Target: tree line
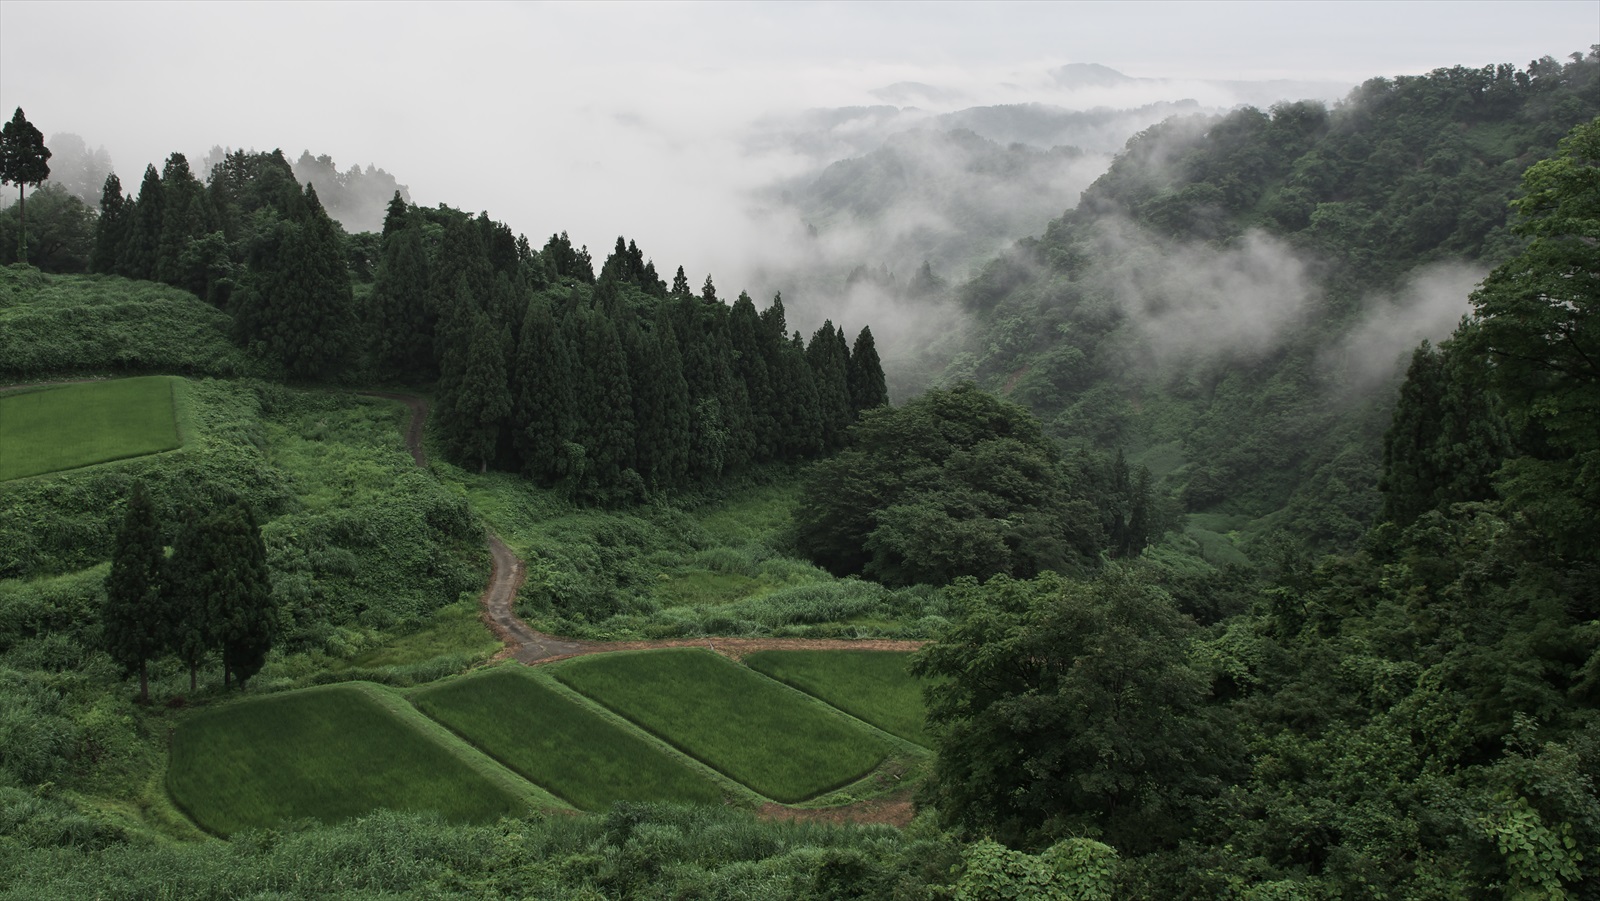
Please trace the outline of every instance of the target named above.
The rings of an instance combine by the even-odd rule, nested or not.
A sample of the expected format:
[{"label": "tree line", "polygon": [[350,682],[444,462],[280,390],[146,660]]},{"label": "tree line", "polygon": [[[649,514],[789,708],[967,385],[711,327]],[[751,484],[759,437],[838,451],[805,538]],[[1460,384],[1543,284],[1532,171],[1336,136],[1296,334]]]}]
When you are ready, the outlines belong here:
[{"label": "tree line", "polygon": [[650,492],[692,487],[761,463],[804,460],[843,447],[846,430],[862,411],[888,402],[886,383],[870,328],[862,328],[851,345],[842,329],[827,321],[806,340],[787,326],[781,295],[762,311],[745,292],[730,305],[719,298],[710,275],[694,293],[681,266],[668,286],[634,243],[620,237],[596,276],[587,248],[574,248],[565,233],[553,235],[539,252],[498,222],[406,205],[396,196],[385,224],[371,300],[377,345],[374,366],[389,378],[412,382],[436,380],[436,432],[447,454],[462,465],[520,471],[541,484],[593,501],[640,500]]},{"label": "tree line", "polygon": [[[234,339],[293,378],[324,380],[355,376],[436,388],[436,431],[447,457],[466,467],[514,470],[587,501],[619,502],[700,484],[760,463],[805,460],[842,447],[845,431],[861,411],[888,401],[883,371],[870,330],[864,327],[851,344],[843,330],[827,322],[807,339],[788,328],[780,295],[763,311],[744,293],[730,304],[720,299],[710,275],[696,293],[680,266],[669,286],[634,242],[620,238],[597,272],[587,247],[575,247],[563,231],[537,249],[503,223],[448,208],[417,208],[395,191],[380,234],[346,235],[281,154],[234,151],[215,163],[203,185],[182,154],[171,154],[162,170],[147,166],[137,197],[125,194],[115,172],[106,178],[91,263],[94,271],[165,282],[190,291],[232,314]],[[372,284],[358,302],[353,284],[368,278]]]},{"label": "tree line", "polygon": [[236,679],[241,687],[262,668],[274,638],[278,617],[272,598],[266,551],[255,516],[246,504],[234,501],[204,515],[188,514],[178,526],[169,556],[160,524],[143,482],[136,481],[116,541],[107,580],[102,625],[105,651],[128,672],[139,672],[141,702],[148,703],[148,662],[170,654],[189,668],[191,692],[196,689],[198,668],[212,652],[221,653],[225,687]]}]

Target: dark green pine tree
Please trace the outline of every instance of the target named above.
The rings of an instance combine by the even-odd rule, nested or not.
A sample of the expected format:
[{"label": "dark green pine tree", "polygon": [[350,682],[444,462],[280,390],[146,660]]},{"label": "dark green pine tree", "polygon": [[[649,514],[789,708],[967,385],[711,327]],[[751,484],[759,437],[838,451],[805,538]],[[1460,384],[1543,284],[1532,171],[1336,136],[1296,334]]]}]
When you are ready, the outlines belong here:
[{"label": "dark green pine tree", "polygon": [[259,526],[252,512],[243,503],[232,503],[206,519],[215,556],[209,579],[208,610],[222,654],[225,687],[236,677],[241,688],[262,668],[278,629],[279,616],[271,597],[270,574]]},{"label": "dark green pine tree", "polygon": [[822,451],[822,424],[820,404],[814,375],[806,357],[806,347],[801,335],[797,330],[781,349],[779,373],[779,393],[783,400],[783,414],[780,426],[782,437],[782,453],[785,460],[795,461],[813,458]]},{"label": "dark green pine tree", "polygon": [[673,279],[669,293],[670,297],[685,298],[692,295],[683,267],[679,266]]},{"label": "dark green pine tree", "polygon": [[22,109],[17,106],[13,118],[0,131],[0,181],[18,186],[19,192],[19,220],[17,260],[26,260],[26,185],[38,186],[50,176],[49,160],[52,153],[39,129],[27,120]]},{"label": "dark green pine tree", "polygon": [[404,228],[412,222],[411,209],[398,190],[396,190],[387,207],[381,237],[387,247],[387,242],[396,231]]},{"label": "dark green pine tree", "polygon": [[626,473],[634,471],[635,435],[632,382],[628,370],[627,357],[616,329],[608,319],[592,311],[581,311],[578,325],[581,338],[580,372],[586,373],[579,384],[579,419],[577,443],[584,448],[586,467],[582,489],[589,498],[608,502],[620,500],[628,487]]},{"label": "dark green pine tree", "polygon": [[189,511],[180,524],[173,543],[173,551],[164,568],[162,587],[166,620],[168,649],[189,668],[191,694],[197,690],[197,674],[207,655],[220,645],[213,619],[209,593],[214,590],[214,574],[223,564],[219,551],[214,545],[215,534],[208,528],[210,520]]},{"label": "dark green pine tree", "polygon": [[511,377],[514,406],[512,443],[520,459],[523,472],[547,488],[575,475],[566,468],[571,459],[567,450],[576,438],[577,401],[573,391],[573,382],[581,373],[571,349],[569,339],[547,299],[539,296],[530,303],[524,315]]},{"label": "dark green pine tree", "polygon": [[153,165],[148,165],[135,203],[126,241],[123,245],[118,271],[129,278],[151,280],[156,278],[160,247],[160,234],[164,216],[164,201],[160,175]]},{"label": "dark green pine tree", "polygon": [[814,333],[806,351],[806,359],[811,368],[818,398],[822,447],[826,451],[845,447],[847,431],[853,420],[848,382],[848,360],[842,331],[836,330],[830,320]]},{"label": "dark green pine tree", "polygon": [[849,355],[847,385],[850,395],[853,418],[858,417],[861,411],[888,404],[889,400],[885,377],[869,326],[862,328]]},{"label": "dark green pine tree", "polygon": [[434,355],[435,318],[429,294],[430,268],[419,227],[396,226],[392,231],[386,224],[387,234],[383,242],[383,253],[372,290],[371,304],[375,319],[377,360],[380,370],[386,377],[413,383],[425,382],[437,376],[437,362]]},{"label": "dark green pine tree", "polygon": [[162,218],[157,248],[155,274],[157,279],[202,297],[206,296],[208,260],[195,252],[194,243],[218,227],[204,188],[194,176],[184,155],[173,152],[166,161],[161,179],[163,202]]},{"label": "dark green pine tree", "polygon": [[1415,350],[1384,440],[1383,470],[1378,486],[1384,497],[1380,520],[1405,527],[1427,512],[1452,503],[1487,499],[1494,495],[1493,478],[1511,447],[1505,426],[1490,407],[1485,365],[1473,365],[1462,345],[1470,346],[1473,334],[1469,329],[1438,351],[1425,342]]},{"label": "dark green pine tree", "polygon": [[328,378],[346,365],[354,337],[355,321],[353,295],[338,227],[321,207],[313,187],[307,185],[304,196],[306,212],[299,221],[281,221],[252,256],[247,285],[239,293],[235,329],[243,341],[255,351],[282,364],[291,376],[306,378]]},{"label": "dark green pine tree", "polygon": [[432,274],[431,295],[436,322],[434,339],[436,359],[442,379],[447,368],[457,373],[463,372],[476,309],[486,311],[494,277],[481,231],[472,220],[460,215],[452,215],[447,222]]},{"label": "dark green pine tree", "polygon": [[123,246],[126,242],[136,206],[132,199],[123,195],[120,181],[114,172],[107,176],[102,192],[100,215],[96,222],[95,243],[91,258],[91,270],[97,273],[110,274],[117,273]]},{"label": "dark green pine tree", "polygon": [[665,306],[661,305],[653,322],[647,327],[630,328],[629,355],[630,377],[632,382],[636,431],[636,467],[647,486],[656,489],[672,489],[684,484],[688,473],[692,433],[692,410],[676,338]]},{"label": "dark green pine tree", "polygon": [[161,573],[164,557],[164,548],[153,506],[141,481],[135,481],[113,549],[111,568],[106,580],[106,601],[102,619],[106,650],[127,673],[138,672],[140,679],[140,702],[148,704],[148,661],[165,650],[167,639],[161,599]]},{"label": "dark green pine tree", "polygon": [[747,394],[750,410],[749,430],[751,458],[757,462],[765,462],[779,456],[777,420],[778,416],[776,396],[762,345],[763,324],[752,300],[747,293],[741,292],[728,314],[728,330],[731,353],[730,361],[734,378],[742,384]]},{"label": "dark green pine tree", "polygon": [[452,396],[446,400],[444,382],[440,387],[441,429],[450,436],[454,456],[464,466],[476,465],[481,473],[496,459],[502,431],[508,425],[512,406],[507,373],[507,357],[511,340],[506,330],[495,327],[486,312],[474,311],[472,331],[464,373],[451,383]]}]

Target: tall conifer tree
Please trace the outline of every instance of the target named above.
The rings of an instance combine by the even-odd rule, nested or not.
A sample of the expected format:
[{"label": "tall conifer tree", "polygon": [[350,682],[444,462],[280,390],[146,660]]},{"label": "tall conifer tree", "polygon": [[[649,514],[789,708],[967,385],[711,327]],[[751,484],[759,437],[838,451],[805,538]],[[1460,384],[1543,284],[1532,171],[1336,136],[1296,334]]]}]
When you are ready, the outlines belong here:
[{"label": "tall conifer tree", "polygon": [[148,703],[148,661],[164,649],[166,637],[161,606],[161,572],[164,550],[153,506],[141,481],[135,481],[113,550],[111,568],[105,583],[107,599],[103,615],[104,634],[107,652],[129,673],[137,671],[140,676],[140,703]]},{"label": "tall conifer tree", "polygon": [[857,338],[849,356],[847,381],[851,402],[853,418],[864,410],[887,404],[889,400],[885,377],[870,328],[864,326]]}]

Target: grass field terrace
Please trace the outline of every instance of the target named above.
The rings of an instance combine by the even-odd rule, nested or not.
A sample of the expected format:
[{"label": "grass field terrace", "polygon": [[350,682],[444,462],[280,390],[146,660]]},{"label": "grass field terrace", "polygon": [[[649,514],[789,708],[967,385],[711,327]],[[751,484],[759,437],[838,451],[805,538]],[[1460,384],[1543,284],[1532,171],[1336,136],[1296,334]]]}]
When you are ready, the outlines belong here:
[{"label": "grass field terrace", "polygon": [[469,762],[436,736],[401,717],[375,696],[376,686],[345,684],[241,701],[193,715],[178,726],[171,739],[168,788],[173,800],[203,828],[220,836],[303,818],[335,822],[383,808],[405,811],[432,811],[451,822],[485,822],[527,811],[526,799]]},{"label": "grass field terrace", "polygon": [[177,449],[181,443],[174,403],[175,379],[165,376],[151,376],[0,393],[0,482]]},{"label": "grass field terrace", "polygon": [[763,651],[747,655],[743,660],[750,668],[792,686],[887,732],[930,749],[932,741],[925,728],[925,706],[922,694],[922,683],[908,672],[910,653],[887,651]]},{"label": "grass field terrace", "polygon": [[607,654],[574,659],[552,667],[556,678],[729,777],[774,800],[787,804],[804,801],[864,777],[889,755],[885,741],[819,703],[769,679],[707,651],[696,648]]},{"label": "grass field terrace", "polygon": [[421,690],[411,698],[418,708],[519,774],[584,810],[601,811],[617,801],[665,801],[685,803],[720,804],[724,798],[710,776],[660,746],[656,740],[636,733],[544,682],[523,667],[499,667]]}]

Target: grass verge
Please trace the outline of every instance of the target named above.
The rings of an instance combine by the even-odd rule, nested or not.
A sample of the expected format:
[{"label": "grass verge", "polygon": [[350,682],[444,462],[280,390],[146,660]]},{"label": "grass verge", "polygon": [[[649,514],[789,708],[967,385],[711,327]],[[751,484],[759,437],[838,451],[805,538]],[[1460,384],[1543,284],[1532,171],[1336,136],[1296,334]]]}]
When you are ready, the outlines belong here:
[{"label": "grass verge", "polygon": [[724,799],[719,788],[650,740],[611,721],[542,681],[522,667],[498,667],[417,691],[410,700],[419,709],[522,776],[584,810],[599,811],[618,801],[663,801],[717,805]]},{"label": "grass verge", "polygon": [[860,778],[885,759],[889,751],[884,742],[859,726],[798,693],[705,650],[685,649],[595,655],[558,664],[552,671],[559,680],[704,763],[769,798],[786,803],[803,801]]}]

